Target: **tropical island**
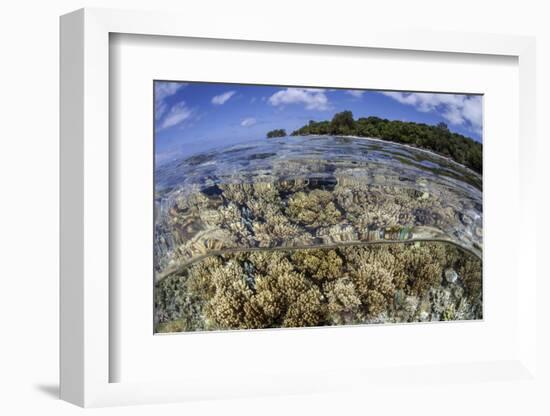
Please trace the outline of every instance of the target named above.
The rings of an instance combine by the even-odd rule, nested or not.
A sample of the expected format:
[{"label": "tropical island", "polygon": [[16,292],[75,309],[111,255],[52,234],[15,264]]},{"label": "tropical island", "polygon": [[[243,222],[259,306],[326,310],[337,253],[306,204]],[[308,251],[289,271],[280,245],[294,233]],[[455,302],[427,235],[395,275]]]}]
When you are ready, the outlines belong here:
[{"label": "tropical island", "polygon": [[[388,141],[400,143],[432,151],[441,155],[448,157],[480,174],[482,173],[482,144],[460,134],[451,132],[445,123],[440,123],[434,126],[429,124],[384,119],[372,116],[359,118],[355,120],[351,111],[344,111],[335,114],[331,121],[317,121],[310,120],[308,124],[292,132],[291,136],[324,135],[355,136],[377,138]],[[285,130],[280,129],[269,132],[267,137],[281,137],[272,134]]]},{"label": "tropical island", "polygon": [[283,137],[287,136],[287,133],[285,129],[274,129],[276,130],[269,131],[267,134],[267,138],[270,138]]}]

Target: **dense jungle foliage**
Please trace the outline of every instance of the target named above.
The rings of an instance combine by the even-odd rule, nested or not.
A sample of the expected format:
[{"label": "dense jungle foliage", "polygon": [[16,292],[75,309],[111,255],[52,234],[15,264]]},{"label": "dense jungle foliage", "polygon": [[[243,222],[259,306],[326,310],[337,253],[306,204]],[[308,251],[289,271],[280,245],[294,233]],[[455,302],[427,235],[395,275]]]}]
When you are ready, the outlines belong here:
[{"label": "dense jungle foliage", "polygon": [[450,131],[445,123],[440,123],[435,126],[422,123],[406,122],[395,120],[388,120],[372,116],[355,120],[351,111],[344,111],[334,115],[331,121],[322,121],[318,122],[310,120],[308,124],[292,132],[292,136],[311,135],[348,135],[377,138],[385,140],[409,145],[433,151],[449,158],[481,174],[482,170],[482,144],[477,142],[470,138]]}]

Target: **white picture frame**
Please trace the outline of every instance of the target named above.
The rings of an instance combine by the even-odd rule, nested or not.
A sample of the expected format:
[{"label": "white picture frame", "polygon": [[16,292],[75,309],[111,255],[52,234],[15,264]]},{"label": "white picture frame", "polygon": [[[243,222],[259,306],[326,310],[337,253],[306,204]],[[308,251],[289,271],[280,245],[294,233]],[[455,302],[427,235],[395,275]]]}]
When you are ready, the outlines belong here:
[{"label": "white picture frame", "polygon": [[465,363],[441,362],[438,366],[420,364],[414,373],[422,379],[428,379],[443,369],[462,379],[480,383],[472,374],[490,374],[492,379],[502,377],[519,381],[536,378],[536,275],[534,255],[536,191],[530,178],[535,170],[535,91],[535,42],[533,38],[503,35],[390,31],[360,28],[329,34],[320,28],[304,32],[295,27],[281,32],[277,26],[261,25],[239,26],[239,33],[229,21],[226,25],[206,26],[199,20],[175,14],[99,9],[83,9],[61,17],[61,257],[60,358],[61,398],[83,407],[177,401],[203,398],[251,396],[264,394],[301,393],[346,389],[352,384],[359,386],[403,376],[398,369],[385,368],[353,371],[345,368],[330,371],[333,377],[320,380],[317,373],[279,374],[255,380],[232,383],[221,373],[218,381],[190,379],[175,381],[111,382],[110,366],[117,357],[110,348],[110,308],[114,308],[109,279],[112,261],[109,257],[110,197],[110,172],[113,168],[109,155],[110,118],[109,37],[114,33],[153,36],[218,39],[286,44],[319,45],[460,54],[504,55],[517,58],[519,69],[519,99],[518,112],[520,145],[518,159],[520,174],[519,226],[523,230],[517,243],[517,270],[523,270],[517,293],[518,353],[506,360]]}]

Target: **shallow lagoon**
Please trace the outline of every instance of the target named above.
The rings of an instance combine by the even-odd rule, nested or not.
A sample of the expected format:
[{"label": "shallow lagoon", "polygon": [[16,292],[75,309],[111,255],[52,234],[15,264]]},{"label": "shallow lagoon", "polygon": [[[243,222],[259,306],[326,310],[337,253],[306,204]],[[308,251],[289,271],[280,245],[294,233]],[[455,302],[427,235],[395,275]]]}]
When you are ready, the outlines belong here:
[{"label": "shallow lagoon", "polygon": [[[164,279],[183,284],[191,268],[209,258],[227,259],[223,256],[248,256],[253,251],[269,253],[279,250],[304,251],[312,248],[326,250],[384,244],[400,244],[410,248],[428,242],[456,247],[461,257],[482,258],[482,179],[480,175],[444,157],[419,149],[375,139],[323,136],[264,139],[199,154],[160,166],[155,173],[155,270],[158,294]],[[197,299],[194,306],[188,305],[194,312],[192,322],[203,322],[180,330],[225,329],[204,315],[207,307],[194,309],[206,299]],[[161,308],[171,304],[167,298],[157,303],[156,320],[165,329],[167,322],[183,322],[175,314],[166,322]],[[479,316],[481,294],[466,294],[471,309],[461,316]],[[367,313],[369,302],[364,298],[366,309],[349,322],[370,322],[382,319]],[[441,257],[438,271],[444,283],[444,271],[456,266]],[[389,301],[383,322],[389,322],[397,318],[387,315],[394,309]],[[343,261],[339,272],[343,276],[349,273]],[[481,280],[481,262],[474,273]],[[226,325],[226,329],[239,328],[239,325]],[[244,285],[250,290],[253,297],[256,288]],[[431,317],[436,321],[441,314]],[[318,322],[310,325],[326,325]]]}]

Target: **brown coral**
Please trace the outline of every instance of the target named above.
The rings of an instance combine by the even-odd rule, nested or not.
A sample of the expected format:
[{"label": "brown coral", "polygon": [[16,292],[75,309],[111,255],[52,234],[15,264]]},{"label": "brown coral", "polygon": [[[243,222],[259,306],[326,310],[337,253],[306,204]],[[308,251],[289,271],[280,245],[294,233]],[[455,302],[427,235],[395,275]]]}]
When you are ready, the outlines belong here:
[{"label": "brown coral", "polygon": [[[187,269],[184,273],[167,277],[157,283],[155,294],[157,331],[175,331],[313,326],[373,322],[399,322],[456,319],[475,319],[481,316],[481,262],[469,254],[445,243],[402,243],[404,244],[353,246],[334,248],[240,252],[208,257]],[[449,268],[457,269],[460,278],[452,283],[442,279],[442,271]]]},{"label": "brown coral", "polygon": [[346,279],[339,279],[339,280],[328,282],[323,287],[323,291],[328,301],[328,310],[331,320],[334,324],[342,324],[352,322],[354,321],[361,305],[361,301],[356,291],[355,286],[352,282]]},{"label": "brown coral", "polygon": [[287,212],[289,216],[293,221],[314,227],[332,225],[336,224],[340,219],[342,214],[336,207],[332,199],[332,195],[330,192],[318,189],[316,189],[308,193],[300,192],[295,194],[289,199],[288,204]]},{"label": "brown coral", "polygon": [[300,327],[320,325],[324,322],[325,308],[321,301],[322,296],[319,290],[315,287],[310,287],[309,289],[301,293],[296,297],[295,301],[290,304],[283,320],[282,327]]},{"label": "brown coral", "polygon": [[298,250],[293,252],[290,257],[294,266],[298,271],[303,272],[310,277],[320,281],[334,279],[341,276],[343,261],[341,257],[337,254],[336,250],[305,249],[307,250]]}]

